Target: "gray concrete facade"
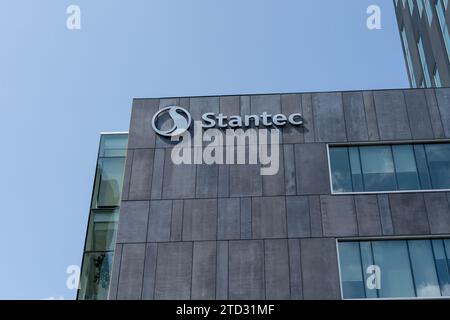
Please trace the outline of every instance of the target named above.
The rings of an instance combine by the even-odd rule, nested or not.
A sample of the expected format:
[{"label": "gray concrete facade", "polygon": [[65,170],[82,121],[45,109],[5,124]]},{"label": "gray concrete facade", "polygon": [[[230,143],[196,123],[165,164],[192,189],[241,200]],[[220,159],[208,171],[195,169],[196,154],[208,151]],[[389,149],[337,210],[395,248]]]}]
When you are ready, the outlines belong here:
[{"label": "gray concrete facade", "polygon": [[[341,299],[336,239],[358,237],[450,235],[450,192],[412,193],[391,193],[360,195],[331,195],[327,151],[327,143],[346,143],[437,140],[450,139],[450,88],[367,91],[204,97],[165,99],[134,99],[129,134],[128,152],[118,234],[109,299]],[[281,161],[279,174],[272,176],[260,176],[259,165],[173,165],[169,155],[173,144],[153,132],[150,121],[157,109],[174,103],[189,110],[196,120],[205,112],[243,114],[267,112],[301,113],[306,121],[301,128],[287,126],[282,130]]]}]

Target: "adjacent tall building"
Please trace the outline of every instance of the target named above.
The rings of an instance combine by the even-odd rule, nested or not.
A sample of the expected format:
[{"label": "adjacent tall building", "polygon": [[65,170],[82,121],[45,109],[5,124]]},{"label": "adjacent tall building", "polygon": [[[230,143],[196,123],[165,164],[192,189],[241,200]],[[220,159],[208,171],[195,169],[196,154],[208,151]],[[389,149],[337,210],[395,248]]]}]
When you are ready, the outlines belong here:
[{"label": "adjacent tall building", "polygon": [[448,27],[450,20],[450,13],[448,9],[448,0],[394,0],[397,19],[411,87],[416,88],[445,87],[450,85],[450,37]]}]

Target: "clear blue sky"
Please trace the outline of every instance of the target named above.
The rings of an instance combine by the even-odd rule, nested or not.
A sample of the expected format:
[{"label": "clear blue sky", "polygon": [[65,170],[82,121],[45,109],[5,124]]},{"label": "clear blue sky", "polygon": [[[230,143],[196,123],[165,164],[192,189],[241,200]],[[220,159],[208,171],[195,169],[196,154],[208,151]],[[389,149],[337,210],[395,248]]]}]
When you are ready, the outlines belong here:
[{"label": "clear blue sky", "polygon": [[[54,297],[75,298],[75,291],[66,290],[66,266],[81,262],[100,131],[128,131],[132,97],[149,97],[368,89],[408,87],[405,67],[391,0],[245,0],[134,0],[130,1],[108,0],[0,0],[0,131],[1,135],[0,234],[0,298],[40,299]],[[366,8],[371,4],[379,4],[382,10],[382,30],[369,31],[366,27]],[[66,30],[66,7],[74,3],[81,7],[81,31]]]}]

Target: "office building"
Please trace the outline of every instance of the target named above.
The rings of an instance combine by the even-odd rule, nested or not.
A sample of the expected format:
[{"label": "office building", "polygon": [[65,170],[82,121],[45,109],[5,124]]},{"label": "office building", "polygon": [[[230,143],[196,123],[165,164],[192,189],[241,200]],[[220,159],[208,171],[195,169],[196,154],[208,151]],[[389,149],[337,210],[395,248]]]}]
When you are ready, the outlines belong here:
[{"label": "office building", "polygon": [[395,12],[397,18],[408,75],[411,87],[416,88],[446,87],[450,85],[450,37],[448,27],[450,19],[450,13],[448,9],[448,0],[394,0]]},{"label": "office building", "polygon": [[[84,259],[79,299],[324,299],[441,298],[450,296],[450,88],[365,91],[139,99],[133,101],[128,141],[124,135],[109,143],[108,136],[102,136]],[[199,159],[208,147],[207,139],[180,149],[190,155],[197,154],[193,163],[174,161],[179,142],[171,140],[175,131],[181,128],[184,136],[194,134],[194,121],[226,117],[228,123],[216,124],[214,135],[231,130],[280,132],[279,140],[268,142],[268,147],[277,149],[278,170],[272,175],[262,175],[260,157],[256,164],[247,161],[243,164],[212,163]],[[246,117],[255,122],[247,127],[237,119]],[[234,148],[250,149],[252,142]],[[259,123],[251,115],[262,116]],[[218,147],[226,143],[218,140]]]}]

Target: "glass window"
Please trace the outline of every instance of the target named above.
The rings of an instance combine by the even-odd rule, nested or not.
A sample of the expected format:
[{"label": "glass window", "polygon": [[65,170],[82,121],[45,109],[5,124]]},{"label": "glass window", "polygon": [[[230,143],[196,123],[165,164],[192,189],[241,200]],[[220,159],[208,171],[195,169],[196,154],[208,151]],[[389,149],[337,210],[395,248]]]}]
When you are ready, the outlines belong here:
[{"label": "glass window", "polygon": [[84,251],[82,268],[80,279],[80,288],[78,291],[77,299],[84,300],[99,300],[106,299],[108,295],[111,272],[112,257],[114,253],[119,215],[119,208],[120,204],[127,147],[127,134],[106,134],[101,136],[100,145],[98,154],[97,167],[94,183],[94,190],[91,205],[87,235]]},{"label": "glass window", "polygon": [[411,82],[412,87],[416,89],[417,86],[415,78],[413,66],[410,51],[409,46],[405,29],[402,27],[401,35],[404,49],[405,51],[408,68],[409,75]]},{"label": "glass window", "polygon": [[450,297],[450,282],[448,252],[446,244],[450,244],[449,239],[422,239],[418,240],[386,240],[339,242],[339,258],[343,299],[366,298],[399,298],[428,297],[435,298],[443,296]]},{"label": "glass window", "polygon": [[440,291],[433,254],[430,241],[424,240],[413,240],[408,242],[415,285],[417,297],[435,297],[440,296]]},{"label": "glass window", "polygon": [[80,281],[80,290],[78,299],[85,300],[106,300],[108,296],[113,253],[109,252],[104,252],[100,253],[85,253],[83,263],[82,275]]},{"label": "glass window", "polygon": [[448,30],[448,28],[445,17],[445,10],[441,1],[437,1],[435,5],[437,11],[439,23],[442,34],[448,57],[450,60],[450,38]]},{"label": "glass window", "polygon": [[418,11],[419,13],[420,18],[422,18],[424,7],[423,8],[423,3],[422,1],[424,0],[417,0]]},{"label": "glass window", "polygon": [[345,296],[349,298],[361,298],[365,297],[365,288],[363,276],[362,271],[362,267],[360,251],[358,242],[347,242],[342,244],[339,249],[340,260],[344,261],[341,271],[342,273],[342,288]]},{"label": "glass window", "polygon": [[360,148],[360,152],[362,168],[365,190],[368,191],[393,190],[397,190],[395,176],[394,165],[390,146],[365,146]]},{"label": "glass window", "polygon": [[97,177],[98,185],[94,194],[96,197],[96,207],[110,207],[119,205],[121,197],[121,192],[123,181],[125,158],[121,157],[119,158],[107,158],[99,159],[97,171]]},{"label": "glass window", "polygon": [[105,251],[114,250],[117,227],[119,216],[119,209],[109,210],[102,210],[92,210],[91,215],[89,222],[88,233],[85,251]]},{"label": "glass window", "polygon": [[431,144],[425,146],[428,162],[433,188],[438,189],[443,189],[450,188],[450,144]]},{"label": "glass window", "polygon": [[364,187],[362,173],[360,160],[359,149],[358,147],[349,147],[350,166],[351,168],[351,175],[353,191],[357,192],[362,191],[364,191]]},{"label": "glass window", "polygon": [[429,26],[431,26],[433,17],[433,11],[430,2],[432,0],[425,0],[425,8],[428,20]]},{"label": "glass window", "polygon": [[433,75],[435,86],[438,87],[442,87],[442,85],[440,75],[438,70],[436,66],[434,73],[434,77]]},{"label": "glass window", "polygon": [[414,153],[412,145],[397,145],[392,147],[395,165],[395,169],[398,186],[398,190],[415,190],[420,189],[420,185]]},{"label": "glass window", "polygon": [[414,5],[414,1],[412,0],[408,0],[410,14],[413,15]]},{"label": "glass window", "polygon": [[407,144],[352,146],[346,147],[330,147],[330,165],[333,193],[357,192],[381,192],[405,190],[409,191],[422,190],[445,190],[450,189],[450,143],[432,143],[428,144]]},{"label": "glass window", "polygon": [[336,148],[330,149],[330,156],[332,165],[333,185],[333,190],[338,190],[338,192],[347,192],[352,190],[352,183],[351,179],[349,161],[348,152],[348,148],[345,147],[341,148]]},{"label": "glass window", "polygon": [[375,241],[372,243],[373,249],[374,261],[376,265],[378,265],[381,271],[381,286],[379,294],[381,298],[404,297],[411,297],[415,296],[414,285],[410,267],[408,252],[406,241]]},{"label": "glass window", "polygon": [[419,40],[417,44],[418,46],[419,56],[420,58],[423,71],[423,76],[426,86],[427,87],[431,87],[431,81],[428,67],[424,49],[422,38],[419,38]]}]

